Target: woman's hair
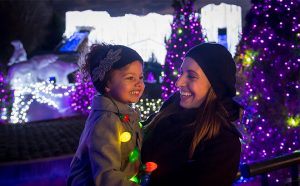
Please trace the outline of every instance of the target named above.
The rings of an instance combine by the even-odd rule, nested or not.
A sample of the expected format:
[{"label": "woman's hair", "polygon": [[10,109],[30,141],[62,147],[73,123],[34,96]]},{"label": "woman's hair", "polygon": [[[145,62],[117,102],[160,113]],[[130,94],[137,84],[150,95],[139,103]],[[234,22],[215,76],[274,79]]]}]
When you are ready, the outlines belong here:
[{"label": "woman's hair", "polygon": [[[194,128],[194,132],[192,140],[190,145],[189,152],[189,158],[191,159],[198,144],[206,140],[212,139],[213,137],[217,136],[220,130],[222,124],[226,124],[224,125],[229,125],[228,118],[228,113],[224,107],[219,101],[215,93],[211,87],[207,94],[205,99],[202,104],[198,109],[197,116],[194,122],[190,126]],[[145,137],[153,131],[153,130],[161,120],[171,115],[175,114],[179,112],[179,105],[171,103],[158,113],[145,128]]]},{"label": "woman's hair", "polygon": [[230,122],[228,122],[229,114],[226,110],[225,108],[218,99],[213,89],[211,88],[210,88],[204,101],[202,104],[201,110],[199,110],[199,115],[197,115],[194,126],[194,133],[191,144],[190,145],[189,154],[189,158],[191,159],[198,144],[202,142],[203,141],[211,139],[217,136],[219,133],[222,124],[223,125],[229,125]]},{"label": "woman's hair", "polygon": [[[117,69],[121,69],[136,60],[143,64],[143,61],[140,55],[134,50],[128,47],[121,45],[114,45],[102,43],[98,43],[92,45],[89,50],[82,53],[79,61],[80,71],[83,77],[83,81],[88,81],[92,80],[94,86],[99,93],[105,94],[105,88],[108,82],[111,78],[112,71]],[[99,79],[94,77],[96,69],[104,74],[103,78]],[[105,68],[98,68],[101,63],[107,62],[111,65],[104,65]],[[113,53],[113,52],[117,53],[112,55],[114,56],[109,56],[109,53]],[[108,70],[103,72],[107,67]],[[110,60],[113,60],[113,62],[108,61]]]}]

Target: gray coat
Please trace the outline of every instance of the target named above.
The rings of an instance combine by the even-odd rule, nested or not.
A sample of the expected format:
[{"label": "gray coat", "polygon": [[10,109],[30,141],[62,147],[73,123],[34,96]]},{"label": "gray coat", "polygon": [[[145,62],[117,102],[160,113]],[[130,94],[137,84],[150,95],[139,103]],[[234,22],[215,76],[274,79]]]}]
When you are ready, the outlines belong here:
[{"label": "gray coat", "polygon": [[[139,114],[133,109],[127,105],[114,100],[115,105],[108,97],[97,95],[93,98],[91,112],[87,120],[81,136],[78,148],[71,164],[71,171],[68,180],[68,185],[86,185],[109,186],[125,186],[138,185],[130,180],[129,179],[137,174],[140,166],[140,155],[135,162],[129,162],[129,154],[137,147],[141,150],[142,134],[138,122],[140,121]],[[131,139],[127,142],[120,142],[120,135],[125,131],[131,133]],[[128,122],[122,122],[117,114],[119,109],[120,114],[128,114],[130,121]]]}]

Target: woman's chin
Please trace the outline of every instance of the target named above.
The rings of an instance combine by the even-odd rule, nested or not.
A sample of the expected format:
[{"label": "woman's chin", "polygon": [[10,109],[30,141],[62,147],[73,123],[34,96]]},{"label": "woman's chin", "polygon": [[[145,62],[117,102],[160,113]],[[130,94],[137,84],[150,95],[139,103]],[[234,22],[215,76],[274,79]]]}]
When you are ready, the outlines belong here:
[{"label": "woman's chin", "polygon": [[197,108],[201,105],[201,102],[196,102],[192,100],[192,97],[189,98],[191,99],[185,98],[187,99],[181,99],[180,102],[180,106],[186,109],[190,109]]},{"label": "woman's chin", "polygon": [[187,109],[190,108],[190,104],[189,104],[184,101],[180,101],[180,106]]}]

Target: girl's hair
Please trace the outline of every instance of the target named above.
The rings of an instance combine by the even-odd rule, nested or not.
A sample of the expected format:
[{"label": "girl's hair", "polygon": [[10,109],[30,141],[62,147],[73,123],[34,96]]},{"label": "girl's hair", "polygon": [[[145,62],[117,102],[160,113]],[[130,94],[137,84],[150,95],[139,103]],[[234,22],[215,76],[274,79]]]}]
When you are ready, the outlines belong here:
[{"label": "girl's hair", "polygon": [[[85,50],[80,57],[80,71],[83,77],[83,80],[87,82],[91,81],[92,67],[105,57],[105,55],[110,47],[112,46],[103,43],[101,44],[94,44],[90,47],[89,51],[87,51],[88,49]],[[106,73],[102,82],[100,83],[99,81],[93,82],[93,84],[96,89],[99,93],[104,94],[105,92],[105,87],[109,79],[110,75],[111,72],[107,73]]]},{"label": "girl's hair", "polygon": [[120,59],[118,61],[114,62],[110,69],[106,72],[105,71],[104,79],[100,80],[93,81],[93,84],[97,91],[102,94],[105,94],[105,88],[107,84],[107,83],[111,78],[112,71],[118,69],[122,69],[122,68],[136,60],[137,60],[142,64],[143,64],[143,60],[142,59],[138,53],[132,49],[122,45],[114,45],[102,43],[96,43],[98,44],[94,44],[90,47],[89,51],[85,50],[82,53],[79,61],[80,71],[83,77],[83,80],[87,82],[92,80],[92,76],[93,70],[98,67],[100,63],[107,55],[110,50],[114,50],[121,49]]},{"label": "girl's hair", "polygon": [[[226,124],[224,125],[229,125],[228,118],[229,114],[224,107],[218,100],[216,95],[212,88],[210,88],[207,94],[205,99],[202,104],[199,108],[197,116],[195,121],[191,125],[194,129],[193,137],[190,145],[189,152],[189,158],[192,159],[195,150],[198,144],[206,140],[212,139],[213,137],[217,136],[220,130],[222,124]],[[167,106],[157,114],[145,128],[145,138],[154,129],[161,120],[173,114],[178,113],[179,109],[179,104],[170,104]]]}]

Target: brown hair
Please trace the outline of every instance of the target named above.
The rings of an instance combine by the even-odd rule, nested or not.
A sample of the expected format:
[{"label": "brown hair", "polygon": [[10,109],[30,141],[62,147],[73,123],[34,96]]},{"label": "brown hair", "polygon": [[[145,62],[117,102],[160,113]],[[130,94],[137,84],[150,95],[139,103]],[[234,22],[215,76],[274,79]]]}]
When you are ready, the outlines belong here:
[{"label": "brown hair", "polygon": [[97,91],[102,94],[105,94],[105,88],[107,84],[107,82],[111,79],[112,71],[117,69],[121,69],[125,67],[129,64],[137,60],[138,61],[143,65],[143,60],[139,54],[134,50],[128,47],[121,45],[114,45],[102,43],[96,43],[91,46],[89,52],[87,48],[85,48],[82,53],[79,60],[80,72],[82,73],[84,82],[85,81],[90,81],[91,79],[92,73],[95,68],[97,68],[102,61],[101,60],[105,58],[108,52],[112,49],[114,50],[121,49],[120,59],[115,62],[110,68],[109,70],[105,72],[104,78],[100,80],[93,81],[93,84]]},{"label": "brown hair", "polygon": [[212,88],[211,87],[207,94],[206,98],[202,104],[203,104],[203,109],[200,113],[195,122],[195,130],[192,141],[190,147],[189,154],[189,158],[191,159],[198,144],[203,141],[211,139],[219,134],[220,129],[222,124],[229,125],[229,122],[227,121],[228,115],[228,113],[224,107],[218,100],[216,95]]},{"label": "brown hair", "polygon": [[[192,159],[195,150],[198,144],[206,140],[211,139],[219,134],[220,129],[222,124],[229,125],[228,119],[228,113],[222,104],[218,100],[216,95],[212,88],[210,88],[207,94],[205,99],[200,107],[195,121],[191,123],[191,126],[194,127],[194,132],[192,140],[189,149],[189,159]],[[179,106],[176,104],[169,104],[166,108],[160,111],[145,128],[145,137],[150,134],[157,125],[162,119],[174,114],[179,111]]]},{"label": "brown hair", "polygon": [[[82,75],[82,79],[86,82],[87,82],[91,81],[91,70],[96,63],[96,66],[99,60],[104,58],[108,50],[108,49],[112,47],[113,46],[108,44],[102,43],[96,43],[91,46],[89,50],[87,49],[89,48],[85,48],[82,53],[79,60],[80,71]],[[105,87],[111,76],[111,71],[109,71],[109,72],[105,74],[104,78],[101,82],[99,81],[93,82],[94,86],[99,93],[104,94],[105,92]]]}]

